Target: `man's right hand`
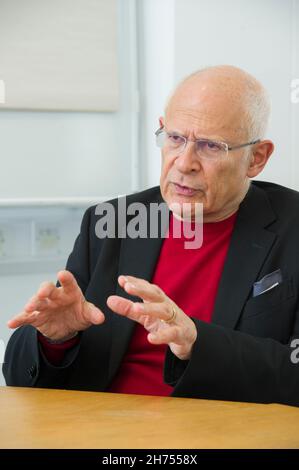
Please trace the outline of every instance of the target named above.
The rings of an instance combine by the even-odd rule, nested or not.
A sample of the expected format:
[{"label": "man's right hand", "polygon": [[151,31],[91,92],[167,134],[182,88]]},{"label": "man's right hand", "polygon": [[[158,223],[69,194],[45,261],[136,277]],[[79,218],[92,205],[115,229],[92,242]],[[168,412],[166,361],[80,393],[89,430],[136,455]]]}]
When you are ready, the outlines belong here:
[{"label": "man's right hand", "polygon": [[93,324],[100,324],[104,322],[105,318],[101,310],[91,303],[86,301],[79,286],[73,274],[65,270],[59,272],[57,276],[61,286],[57,288],[52,282],[46,282],[42,283],[38,291],[25,306],[23,311],[7,322],[8,326],[13,329],[24,325],[31,325],[37,329],[41,334],[52,340],[62,340],[70,338],[78,332],[86,329]]}]

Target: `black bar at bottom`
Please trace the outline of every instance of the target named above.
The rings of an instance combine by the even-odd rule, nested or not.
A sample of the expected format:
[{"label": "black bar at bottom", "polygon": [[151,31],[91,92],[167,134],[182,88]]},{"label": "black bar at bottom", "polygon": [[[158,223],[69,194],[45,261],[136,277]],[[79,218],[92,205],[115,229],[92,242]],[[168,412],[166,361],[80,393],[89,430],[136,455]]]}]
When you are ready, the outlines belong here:
[{"label": "black bar at bottom", "polygon": [[0,450],[0,463],[8,462],[10,465],[17,464],[35,463],[43,465],[67,464],[110,467],[112,465],[119,465],[128,468],[136,468],[147,465],[157,466],[162,465],[176,465],[193,468],[197,467],[206,468],[202,466],[212,462],[217,463],[265,463],[285,464],[295,464],[299,464],[299,449],[289,450],[232,450],[180,449],[145,449],[139,450],[129,449],[112,449],[72,450],[48,449],[42,450],[38,449],[22,450],[17,449],[7,450]]}]

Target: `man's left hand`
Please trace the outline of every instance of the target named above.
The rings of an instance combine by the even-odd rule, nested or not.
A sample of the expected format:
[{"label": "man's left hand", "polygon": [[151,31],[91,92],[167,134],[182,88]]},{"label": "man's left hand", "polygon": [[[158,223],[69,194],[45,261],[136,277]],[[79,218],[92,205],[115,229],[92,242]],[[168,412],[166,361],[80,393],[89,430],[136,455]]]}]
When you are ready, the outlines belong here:
[{"label": "man's left hand", "polygon": [[147,337],[149,342],[153,344],[167,344],[171,350],[179,359],[184,360],[190,359],[193,345],[197,337],[197,331],[194,322],[156,285],[152,284],[145,280],[131,276],[120,275],[118,279],[119,284],[128,294],[141,298],[144,302],[134,302],[119,296],[113,295],[108,297],[107,302],[108,307],[117,314],[124,316],[141,324],[149,333]]}]

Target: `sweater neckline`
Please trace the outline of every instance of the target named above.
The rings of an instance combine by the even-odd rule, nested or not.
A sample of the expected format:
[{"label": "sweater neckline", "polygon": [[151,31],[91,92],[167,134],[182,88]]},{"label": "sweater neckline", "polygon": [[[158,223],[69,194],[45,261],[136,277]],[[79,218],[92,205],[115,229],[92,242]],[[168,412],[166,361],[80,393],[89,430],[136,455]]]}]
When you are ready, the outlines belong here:
[{"label": "sweater neckline", "polygon": [[[235,224],[237,218],[238,210],[237,211],[225,219],[217,222],[206,222],[202,224],[194,222],[180,221],[173,216],[173,213],[171,213],[169,223],[169,229],[168,233],[170,238],[175,239],[182,239],[186,240],[190,237],[183,235],[186,234],[190,234],[190,231],[194,232],[201,229],[201,224],[204,235],[216,236],[230,229],[232,230]],[[181,237],[174,237],[175,230],[177,235],[177,233],[181,233]]]}]

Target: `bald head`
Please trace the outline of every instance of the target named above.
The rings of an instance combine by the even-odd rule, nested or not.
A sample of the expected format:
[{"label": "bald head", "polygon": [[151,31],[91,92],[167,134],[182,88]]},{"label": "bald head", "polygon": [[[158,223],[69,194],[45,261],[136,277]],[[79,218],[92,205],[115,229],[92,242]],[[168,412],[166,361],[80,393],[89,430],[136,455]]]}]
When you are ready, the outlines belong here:
[{"label": "bald head", "polygon": [[219,129],[227,127],[232,131],[234,129],[236,138],[253,140],[264,137],[268,123],[270,111],[270,101],[266,91],[260,82],[248,73],[236,67],[226,65],[205,68],[197,71],[185,78],[176,88],[168,100],[165,111],[165,116],[167,120],[167,114],[175,112],[183,107],[189,107],[190,111],[195,110],[200,108],[203,113],[206,113],[206,119],[215,120],[215,125]]}]

